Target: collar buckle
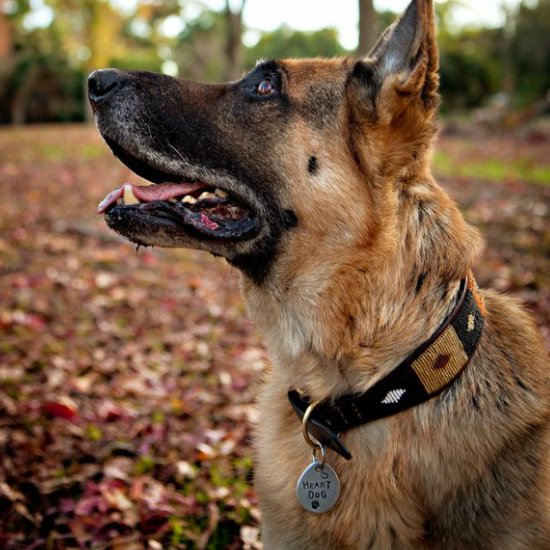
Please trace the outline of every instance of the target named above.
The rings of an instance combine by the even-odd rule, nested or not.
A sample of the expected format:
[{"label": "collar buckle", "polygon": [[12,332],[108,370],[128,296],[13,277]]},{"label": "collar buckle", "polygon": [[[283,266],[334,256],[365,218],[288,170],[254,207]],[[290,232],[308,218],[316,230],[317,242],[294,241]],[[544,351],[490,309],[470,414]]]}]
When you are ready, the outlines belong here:
[{"label": "collar buckle", "polygon": [[289,401],[299,418],[303,419],[306,412],[310,409],[307,421],[307,425],[305,428],[309,434],[315,438],[321,445],[331,449],[342,456],[347,460],[351,459],[352,455],[340,439],[339,434],[330,427],[327,420],[316,413],[315,407],[311,407],[312,403],[308,397],[302,395],[296,390],[289,390],[288,395]]}]

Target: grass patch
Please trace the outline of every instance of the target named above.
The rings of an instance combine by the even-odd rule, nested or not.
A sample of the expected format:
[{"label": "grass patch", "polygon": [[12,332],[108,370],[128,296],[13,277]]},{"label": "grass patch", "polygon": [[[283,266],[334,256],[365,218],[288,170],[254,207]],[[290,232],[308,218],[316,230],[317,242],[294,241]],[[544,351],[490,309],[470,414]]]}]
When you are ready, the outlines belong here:
[{"label": "grass patch", "polygon": [[76,151],[74,143],[69,148],[66,144],[60,144],[48,143],[46,144],[41,144],[38,150],[38,158],[43,160],[58,161],[65,160],[68,158],[76,158],[84,160],[92,160],[100,157],[106,155],[107,151],[106,147],[102,144],[86,144],[76,145]]},{"label": "grass patch", "polygon": [[546,185],[550,185],[550,166],[541,166],[537,167],[534,167],[531,172],[536,183],[540,183]]},{"label": "grass patch", "polygon": [[59,144],[49,143],[41,144],[39,150],[39,158],[50,160],[60,160],[66,158],[67,154],[66,148]]},{"label": "grass patch", "polygon": [[541,185],[550,185],[550,166],[533,166],[521,159],[508,162],[503,162],[497,159],[491,159],[468,161],[454,159],[446,153],[437,150],[433,158],[434,169],[437,175],[449,177],[459,177],[476,178],[496,182],[506,180],[518,180]]},{"label": "grass patch", "polygon": [[106,155],[108,151],[107,147],[102,143],[96,144],[98,145],[92,144],[87,144],[83,145],[81,150],[81,154],[83,158],[89,160],[98,158]]}]

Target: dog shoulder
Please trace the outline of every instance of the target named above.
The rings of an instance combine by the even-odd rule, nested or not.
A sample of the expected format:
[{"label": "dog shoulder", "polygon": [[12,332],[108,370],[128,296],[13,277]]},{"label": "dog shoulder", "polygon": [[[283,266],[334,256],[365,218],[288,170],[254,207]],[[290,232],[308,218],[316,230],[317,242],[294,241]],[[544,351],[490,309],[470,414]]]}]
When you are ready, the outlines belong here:
[{"label": "dog shoulder", "polygon": [[518,299],[493,290],[483,292],[487,312],[485,345],[494,348],[494,352],[501,362],[516,367],[516,371],[537,383],[537,390],[550,401],[550,362],[548,354],[544,348],[534,320]]}]

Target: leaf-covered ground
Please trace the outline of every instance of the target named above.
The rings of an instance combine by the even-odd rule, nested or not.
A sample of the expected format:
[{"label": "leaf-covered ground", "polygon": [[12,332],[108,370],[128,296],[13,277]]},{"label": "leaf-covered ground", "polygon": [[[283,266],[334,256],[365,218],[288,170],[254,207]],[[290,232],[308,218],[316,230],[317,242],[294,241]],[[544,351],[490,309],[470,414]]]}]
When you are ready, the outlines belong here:
[{"label": "leaf-covered ground", "polygon": [[[108,230],[94,208],[107,191],[133,177],[111,157],[91,127],[55,127],[0,130],[0,549],[112,548],[117,549],[206,548],[259,548],[258,509],[252,485],[251,432],[255,389],[268,358],[246,316],[239,293],[239,274],[222,261],[194,251],[136,250]],[[548,170],[549,139],[532,139],[485,137],[475,148],[465,137],[442,137],[438,167],[444,184],[463,208],[468,219],[484,231],[489,245],[476,273],[480,282],[517,294],[532,311],[550,348],[550,187],[519,180],[515,170],[505,171],[505,181],[492,181],[491,174],[474,175],[463,171],[469,161],[514,166],[528,158],[538,174]]]}]

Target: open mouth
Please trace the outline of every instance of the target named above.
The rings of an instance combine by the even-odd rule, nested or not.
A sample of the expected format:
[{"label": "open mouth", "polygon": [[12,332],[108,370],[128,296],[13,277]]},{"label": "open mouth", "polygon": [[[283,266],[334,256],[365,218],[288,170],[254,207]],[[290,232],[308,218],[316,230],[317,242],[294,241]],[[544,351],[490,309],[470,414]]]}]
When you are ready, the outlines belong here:
[{"label": "open mouth", "polygon": [[200,182],[194,181],[188,182],[179,177],[159,171],[130,154],[108,138],[107,142],[117,157],[133,171],[150,182],[146,186],[127,183],[108,194],[98,206],[97,212],[106,215],[108,223],[118,231],[125,220],[135,225],[137,220],[150,226],[161,226],[165,229],[169,228],[171,233],[183,232],[196,237],[205,237],[217,239],[243,239],[255,236],[259,223],[252,207],[229,191]]}]

